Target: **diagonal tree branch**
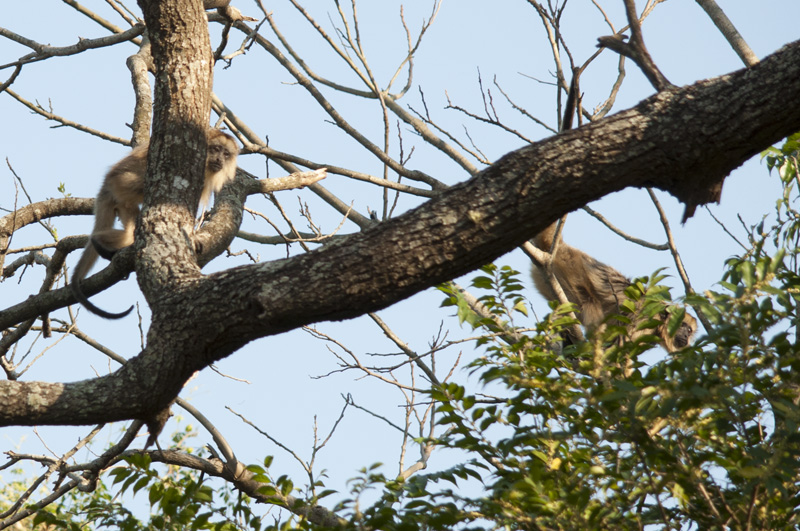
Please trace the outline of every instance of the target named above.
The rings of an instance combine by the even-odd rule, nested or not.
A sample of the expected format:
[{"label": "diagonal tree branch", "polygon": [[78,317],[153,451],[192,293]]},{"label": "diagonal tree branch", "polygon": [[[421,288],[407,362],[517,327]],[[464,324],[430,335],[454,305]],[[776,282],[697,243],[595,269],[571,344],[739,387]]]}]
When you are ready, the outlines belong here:
[{"label": "diagonal tree branch", "polygon": [[[147,418],[169,404],[192,373],[230,354],[249,341],[319,321],[346,319],[385,307],[440,282],[468,272],[508,252],[564,214],[609,193],[629,187],[655,187],[671,193],[686,204],[685,219],[691,216],[698,205],[718,200],[727,173],[774,142],[800,128],[800,107],[786,104],[800,92],[800,42],[792,43],[749,69],[685,87],[666,89],[631,109],[510,153],[475,177],[445,191],[415,210],[309,253],[284,260],[236,268],[212,275],[182,274],[179,266],[162,290],[146,291],[154,314],[146,349],[117,372],[101,378],[68,384],[33,382],[0,382],[0,395],[5,398],[0,415],[0,424],[87,424],[127,418]],[[148,273],[140,262],[136,269]]]}]

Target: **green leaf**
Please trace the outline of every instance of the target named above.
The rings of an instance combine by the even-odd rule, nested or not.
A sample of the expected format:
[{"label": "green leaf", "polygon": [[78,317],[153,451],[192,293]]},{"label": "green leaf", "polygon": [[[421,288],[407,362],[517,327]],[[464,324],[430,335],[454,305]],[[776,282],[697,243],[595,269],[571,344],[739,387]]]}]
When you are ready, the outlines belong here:
[{"label": "green leaf", "polygon": [[132,491],[134,494],[138,492],[140,490],[148,485],[150,481],[149,477],[146,476],[141,478],[134,484]]}]

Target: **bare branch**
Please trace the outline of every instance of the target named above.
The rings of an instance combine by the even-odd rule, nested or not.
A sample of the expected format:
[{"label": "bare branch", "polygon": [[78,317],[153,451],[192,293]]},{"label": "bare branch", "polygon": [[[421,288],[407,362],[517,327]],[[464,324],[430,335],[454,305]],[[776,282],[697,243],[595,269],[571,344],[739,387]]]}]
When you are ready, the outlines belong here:
[{"label": "bare branch", "polygon": [[629,43],[625,42],[623,36],[618,34],[613,36],[599,37],[598,42],[600,47],[606,47],[615,51],[620,54],[630,58],[636,63],[656,90],[660,91],[665,90],[674,86],[667,79],[656,66],[644,43],[640,21],[635,12],[635,0],[625,0],[626,11],[632,35]]},{"label": "bare branch", "polygon": [[[660,219],[668,240],[668,245],[679,275],[683,283],[685,295],[689,295],[694,293],[691,283],[686,272],[671,231],[668,219],[664,211],[653,190],[649,188],[647,190],[650,197],[659,214]],[[712,325],[703,312],[697,310],[696,314],[707,331],[712,329]]]},{"label": "bare branch", "polygon": [[34,50],[33,52],[13,62],[0,66],[0,70],[40,61],[57,56],[61,57],[78,54],[86,50],[110,46],[130,40],[141,35],[145,31],[145,27],[142,23],[137,25],[125,31],[96,39],[80,39],[76,44],[63,47],[55,47],[41,44],[0,27],[0,36],[19,43]]},{"label": "bare branch", "polygon": [[626,233],[614,225],[602,215],[586,205],[582,209],[598,220],[613,232],[626,240],[641,246],[655,250],[663,251],[669,249],[669,244],[656,244],[637,238]]},{"label": "bare branch", "polygon": [[152,112],[152,98],[148,72],[156,70],[151,55],[150,42],[146,33],[142,40],[139,51],[127,59],[126,64],[130,71],[135,97],[134,117],[132,122],[133,136],[132,147],[149,144]]},{"label": "bare branch", "polygon": [[269,193],[282,190],[295,189],[306,187],[323,179],[327,176],[326,168],[319,169],[306,172],[299,172],[285,177],[261,180],[257,181],[258,185],[258,193]]},{"label": "bare branch", "polygon": [[696,0],[720,31],[737,54],[747,66],[753,66],[758,62],[758,58],[750,48],[747,43],[735,28],[733,24],[724,12],[718,5],[715,0]]},{"label": "bare branch", "polygon": [[18,94],[10,89],[6,89],[5,92],[24,105],[36,113],[46,118],[60,123],[61,125],[71,127],[77,130],[85,132],[97,137],[123,145],[130,146],[129,140],[114,136],[67,119],[53,113],[45,109],[40,105],[34,104],[23,98]]},{"label": "bare branch", "polygon": [[[124,30],[101,17],[95,13],[81,5],[80,3],[75,0],[61,0],[66,4],[72,7],[79,12],[108,30],[113,33],[118,34],[123,32]],[[139,44],[138,39],[134,39],[133,42],[138,45]]]},{"label": "bare branch", "polygon": [[[268,147],[266,143],[242,120],[215,95],[212,92],[212,105],[216,113],[225,116],[225,121],[229,124],[240,134],[240,138],[245,142],[257,147],[255,149]],[[349,219],[355,223],[361,228],[365,228],[373,224],[371,220],[356,212],[350,212],[351,208],[319,184],[316,183],[309,186],[309,189],[319,196],[342,214],[349,214]],[[291,174],[299,172],[299,170],[293,163],[278,159],[275,161],[284,169]]]}]

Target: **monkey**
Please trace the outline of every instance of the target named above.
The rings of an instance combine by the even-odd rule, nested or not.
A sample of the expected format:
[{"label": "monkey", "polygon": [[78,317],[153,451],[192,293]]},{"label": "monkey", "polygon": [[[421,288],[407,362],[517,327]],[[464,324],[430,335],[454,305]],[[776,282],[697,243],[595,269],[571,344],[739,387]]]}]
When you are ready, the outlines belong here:
[{"label": "monkey", "polygon": [[[620,272],[577,249],[560,241],[552,262],[552,271],[569,301],[577,306],[579,320],[586,329],[593,329],[600,325],[611,315],[620,314],[620,303],[626,298],[624,291],[632,282]],[[652,332],[660,338],[660,344],[671,353],[689,344],[697,329],[697,323],[694,317],[687,313],[674,336],[669,335],[667,323],[669,315],[666,309],[657,316],[660,323],[654,330],[631,330],[631,340]],[[580,117],[579,88],[578,82],[581,69],[575,68],[573,73],[560,130],[562,133],[572,128],[572,120],[575,113]],[[557,300],[557,296],[548,282],[546,272],[534,262],[531,273],[536,289],[548,300]],[[535,236],[532,241],[541,250],[552,253],[558,224],[554,223]],[[574,339],[567,331],[564,343],[574,343]]]},{"label": "monkey", "polygon": [[[626,299],[624,291],[632,282],[616,269],[599,261],[585,253],[560,241],[552,263],[552,269],[568,300],[577,306],[579,319],[582,325],[588,329],[593,329],[602,324],[608,316],[620,313],[620,303]],[[630,332],[631,340],[652,333],[660,338],[659,343],[670,353],[687,346],[697,330],[697,323],[694,317],[686,313],[682,322],[673,336],[669,334],[667,323],[669,315],[666,309],[654,318],[661,322],[655,329],[635,330]],[[548,281],[544,270],[534,264],[532,268],[532,278],[537,289],[548,301],[557,299]],[[554,243],[557,224],[552,224],[534,237],[534,243],[538,248],[550,252]],[[566,342],[570,343],[574,342],[567,332]]]},{"label": "monkey", "polygon": [[[118,250],[131,245],[134,241],[135,223],[140,211],[139,206],[143,200],[146,165],[148,146],[139,146],[110,168],[104,179],[96,199],[94,211],[95,221],[88,244],[74,269],[70,286],[74,297],[94,314],[109,319],[118,319],[126,316],[133,310],[133,306],[123,312],[113,313],[100,309],[89,301],[82,291],[80,284],[94,264],[99,256],[110,260]],[[233,137],[217,129],[209,128],[207,134],[207,151],[204,184],[199,203],[204,206],[208,204],[211,194],[217,192],[228,182],[234,178],[237,166],[238,147]],[[113,227],[117,216],[122,226],[121,230]]]}]

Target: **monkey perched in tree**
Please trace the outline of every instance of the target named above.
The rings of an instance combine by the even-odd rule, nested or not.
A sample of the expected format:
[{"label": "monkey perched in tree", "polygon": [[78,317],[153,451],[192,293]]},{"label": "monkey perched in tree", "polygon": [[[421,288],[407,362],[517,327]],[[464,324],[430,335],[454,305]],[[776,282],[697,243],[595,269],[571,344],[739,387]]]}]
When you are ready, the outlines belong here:
[{"label": "monkey perched in tree", "polygon": [[[578,318],[585,328],[593,329],[602,324],[609,315],[620,314],[620,303],[626,299],[624,291],[631,284],[630,280],[617,270],[597,260],[583,252],[560,241],[551,263],[553,274],[566,295],[567,300],[576,305],[578,310]],[[688,345],[697,330],[697,321],[687,312],[673,337],[669,333],[667,323],[669,315],[666,309],[655,317],[661,322],[655,329],[629,330],[632,339],[651,333],[660,337],[660,344],[671,352]],[[561,126],[561,132],[571,129],[573,117],[576,113],[580,116],[579,80],[580,69],[574,69]],[[532,275],[536,288],[548,301],[558,299],[549,282],[545,271],[535,262],[532,268]],[[552,252],[558,223],[554,223],[534,237],[533,243],[540,249],[548,253]],[[574,343],[574,339],[568,332],[565,339],[568,343]]]},{"label": "monkey perched in tree", "polygon": [[[597,260],[560,240],[552,264],[552,271],[568,300],[576,305],[578,310],[578,318],[587,329],[593,329],[603,323],[608,316],[620,313],[620,303],[626,299],[625,290],[631,284],[630,280],[617,270]],[[667,350],[672,352],[688,345],[697,329],[696,319],[686,312],[682,322],[673,336],[669,334],[667,323],[669,315],[666,309],[653,318],[661,322],[655,329],[630,330],[631,340],[646,334],[654,334],[660,338],[660,344]],[[546,272],[535,264],[532,268],[532,275],[536,288],[547,300],[558,300],[547,279]],[[534,238],[535,246],[550,253],[555,239],[556,224],[552,224]],[[568,333],[567,340],[573,342]]]},{"label": "monkey perched in tree", "polygon": [[[144,184],[148,146],[139,146],[112,167],[106,175],[95,202],[95,224],[84,252],[74,269],[70,286],[74,297],[93,313],[105,318],[114,319],[123,317],[132,311],[133,306],[121,313],[106,312],[92,304],[82,292],[80,283],[100,256],[110,260],[117,251],[133,243],[135,223],[140,211],[139,206],[143,200]],[[207,205],[212,193],[218,192],[226,183],[234,178],[237,165],[238,148],[233,137],[215,129],[209,129],[207,135],[207,152],[204,184],[200,200],[201,205]],[[121,230],[113,227],[117,216],[122,226]]]}]

